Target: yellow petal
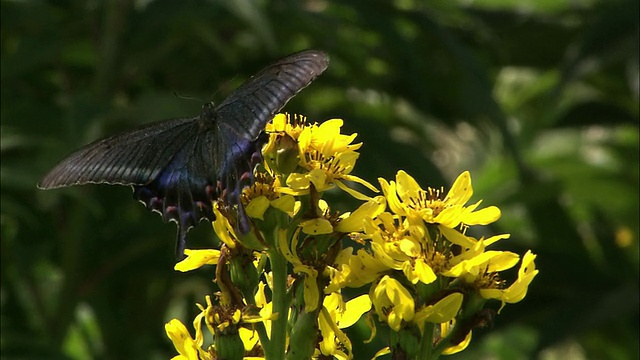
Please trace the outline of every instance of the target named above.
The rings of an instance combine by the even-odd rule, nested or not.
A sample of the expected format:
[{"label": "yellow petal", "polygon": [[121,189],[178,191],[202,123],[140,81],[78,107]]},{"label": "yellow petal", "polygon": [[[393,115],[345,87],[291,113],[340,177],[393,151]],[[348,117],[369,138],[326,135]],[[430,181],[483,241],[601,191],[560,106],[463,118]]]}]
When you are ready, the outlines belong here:
[{"label": "yellow petal", "polygon": [[345,184],[338,180],[335,180],[332,182],[342,190],[346,192],[353,197],[359,200],[366,201],[370,200],[371,199],[367,196],[357,191],[346,186]]},{"label": "yellow petal", "polygon": [[364,226],[364,220],[367,218],[373,218],[384,211],[386,203],[384,197],[378,196],[369,200],[361,206],[349,216],[343,219],[342,218],[334,230],[345,233],[362,231]]},{"label": "yellow petal", "polygon": [[462,222],[467,225],[485,225],[490,224],[498,220],[501,216],[501,212],[499,208],[495,206],[489,206],[489,207],[476,211],[471,212],[467,214],[462,214]]},{"label": "yellow petal", "polygon": [[[257,331],[247,329],[243,327],[241,327],[238,331],[241,339],[243,343],[245,351],[251,351],[258,342],[259,340],[259,335],[258,337]],[[247,358],[248,357],[243,358],[246,360]]]},{"label": "yellow petal", "polygon": [[252,199],[250,203],[245,208],[246,212],[250,217],[259,219],[264,220],[263,216],[265,211],[269,208],[270,203],[266,196],[263,195],[256,198]]},{"label": "yellow petal", "polygon": [[411,200],[411,198],[418,198],[421,191],[423,191],[422,189],[415,179],[403,170],[399,170],[396,175],[397,187],[397,193],[401,200],[405,203],[409,203]]},{"label": "yellow petal", "polygon": [[472,238],[465,235],[456,230],[442,225],[437,227],[442,234],[446,237],[446,239],[452,243],[460,246],[464,249],[471,248],[475,246],[477,242]]},{"label": "yellow petal", "polygon": [[255,298],[256,306],[260,307],[264,307],[264,306],[267,302],[267,300],[266,295],[264,290],[265,286],[264,282],[260,281],[258,284],[258,289],[256,292]]},{"label": "yellow petal", "polygon": [[419,256],[422,250],[421,246],[417,241],[410,237],[405,237],[395,242],[394,247],[397,247],[401,252],[405,254],[409,257],[415,257]]},{"label": "yellow petal", "polygon": [[513,267],[519,261],[519,256],[515,253],[499,251],[487,251],[469,259],[462,261],[451,268],[451,270],[442,273],[446,276],[459,277],[466,274],[476,276],[482,272],[486,271],[491,272],[501,271]]},{"label": "yellow petal", "polygon": [[272,127],[271,131],[276,132],[282,132],[285,130],[287,122],[287,117],[285,114],[279,113],[280,114],[276,114],[272,120]]},{"label": "yellow petal", "polygon": [[305,234],[314,235],[329,234],[333,232],[333,227],[331,224],[331,222],[326,219],[322,218],[315,218],[313,219],[307,220],[300,223],[302,230]]},{"label": "yellow petal", "polygon": [[370,190],[374,192],[379,193],[380,191],[373,185],[367,181],[363,179],[353,175],[342,175],[342,179],[358,183],[366,187]]},{"label": "yellow petal", "polygon": [[463,351],[469,344],[471,340],[472,335],[472,331],[469,331],[469,332],[463,341],[458,344],[457,345],[446,348],[442,353],[444,355],[449,355],[457,353]]},{"label": "yellow petal", "polygon": [[290,216],[294,216],[295,206],[295,198],[290,195],[283,195],[278,198],[272,201],[271,200],[271,205],[276,208],[286,213]]},{"label": "yellow petal", "polygon": [[333,321],[322,313],[318,318],[318,325],[320,332],[322,335],[322,340],[319,345],[321,352],[325,355],[330,355],[334,353],[337,349],[335,339],[335,334]]},{"label": "yellow petal", "polygon": [[327,176],[325,172],[319,169],[313,169],[307,175],[310,182],[312,182],[318,191],[323,191],[320,189],[324,189],[326,188]]},{"label": "yellow petal", "polygon": [[384,347],[384,348],[378,351],[374,356],[374,357],[372,360],[378,359],[377,358],[391,353],[390,348],[388,347]]},{"label": "yellow petal", "polygon": [[421,282],[425,284],[429,284],[436,280],[437,277],[432,268],[425,262],[421,259],[416,259],[415,263],[415,267],[414,271]]},{"label": "yellow petal", "polygon": [[[308,177],[303,174],[295,173],[291,173],[287,178],[286,183],[290,188],[298,190],[299,189],[308,189],[310,181]],[[278,191],[282,191],[279,188]]]},{"label": "yellow petal", "polygon": [[394,181],[388,182],[382,178],[378,178],[379,182],[384,195],[386,197],[389,208],[396,214],[400,215],[404,215],[405,211],[403,205],[398,196],[396,189],[396,184]]},{"label": "yellow petal", "polygon": [[299,265],[299,266],[294,267],[294,271],[300,273],[306,274],[303,281],[304,287],[304,294],[303,294],[305,305],[305,311],[309,313],[313,312],[317,308],[319,304],[319,291],[317,283],[317,271],[314,269],[308,266]]},{"label": "yellow petal", "polygon": [[386,281],[381,281],[380,286],[384,286],[386,291],[386,295],[394,306],[394,312],[398,313],[403,320],[408,321],[412,320],[414,313],[414,301],[408,290],[398,281],[388,276],[385,276]]},{"label": "yellow petal", "polygon": [[[432,220],[434,223],[438,223],[445,227],[452,228],[452,229],[456,227],[460,224],[464,210],[463,206],[460,204],[455,205],[451,205],[444,209]],[[430,222],[429,219],[425,219],[425,221]]]},{"label": "yellow petal", "polygon": [[183,356],[185,359],[194,360],[198,360],[198,347],[185,326],[177,319],[171,319],[165,326],[165,330],[167,335],[171,340],[179,354]]},{"label": "yellow petal", "polygon": [[233,249],[236,245],[236,241],[237,237],[233,228],[226,217],[218,210],[217,206],[213,206],[213,208],[216,219],[213,223],[213,227],[215,232],[219,239],[225,243],[229,247]]},{"label": "yellow petal", "polygon": [[503,303],[516,303],[522,300],[527,295],[528,287],[539,271],[535,267],[534,261],[536,256],[531,251],[527,251],[522,260],[521,266],[518,273],[518,277],[514,283],[508,288],[504,290],[496,289],[480,289],[480,295],[485,298],[491,298],[503,300]]},{"label": "yellow petal", "polygon": [[499,235],[495,235],[483,240],[486,247],[500,240],[504,239],[508,239],[510,238],[510,234],[501,234]]},{"label": "yellow petal", "polygon": [[464,297],[461,293],[456,292],[449,295],[437,302],[436,304],[427,306],[418,311],[415,316],[415,322],[420,323],[424,321],[435,323],[442,323],[447,322],[454,318],[458,313],[461,307]]},{"label": "yellow petal", "polygon": [[178,271],[184,272],[192,270],[199,268],[204,265],[216,265],[218,261],[220,255],[220,251],[213,249],[197,250],[185,249],[185,254],[187,257],[181,261],[174,265],[174,269]]},{"label": "yellow petal", "polygon": [[473,193],[473,187],[472,189],[471,179],[469,171],[463,171],[454,182],[445,199],[445,201],[453,204],[457,204],[464,205],[471,197]]},{"label": "yellow petal", "polygon": [[488,251],[484,254],[493,254],[487,262],[487,272],[497,272],[509,269],[516,265],[520,258],[518,254],[510,252],[502,251]]},{"label": "yellow petal", "polygon": [[[291,263],[295,265],[302,263],[299,258],[289,247],[287,233],[287,229],[278,229],[278,249],[281,254]],[[297,236],[297,233],[293,236]]]},{"label": "yellow petal", "polygon": [[365,294],[357,297],[348,301],[347,301],[345,310],[337,324],[339,328],[345,328],[349,327],[357,322],[363,314],[371,309],[372,304],[369,295]]}]

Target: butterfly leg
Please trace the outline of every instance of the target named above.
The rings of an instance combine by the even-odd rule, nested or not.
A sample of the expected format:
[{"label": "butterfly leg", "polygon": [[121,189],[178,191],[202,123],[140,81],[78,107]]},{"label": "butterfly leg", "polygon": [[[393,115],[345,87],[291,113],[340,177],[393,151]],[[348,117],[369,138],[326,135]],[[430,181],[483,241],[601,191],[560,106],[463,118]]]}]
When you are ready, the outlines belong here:
[{"label": "butterfly leg", "polygon": [[182,261],[186,257],[184,254],[186,243],[186,238],[189,227],[182,224],[181,225],[178,221],[177,226],[177,235],[175,252],[176,262]]}]

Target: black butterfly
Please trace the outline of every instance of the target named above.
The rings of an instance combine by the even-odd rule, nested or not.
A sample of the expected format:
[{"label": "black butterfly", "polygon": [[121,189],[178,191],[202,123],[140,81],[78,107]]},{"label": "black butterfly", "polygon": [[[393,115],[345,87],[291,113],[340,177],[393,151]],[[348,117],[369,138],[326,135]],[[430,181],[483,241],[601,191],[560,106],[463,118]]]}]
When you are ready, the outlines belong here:
[{"label": "black butterfly", "polygon": [[211,201],[222,198],[226,203],[238,205],[238,226],[240,231],[248,231],[248,221],[239,199],[241,184],[250,179],[252,167],[266,138],[260,135],[266,124],[291,98],[308,85],[328,67],[329,57],[321,51],[309,50],[288,56],[263,69],[234,91],[217,107],[210,103],[204,105],[200,116],[161,121],[89,144],[78,150],[57,164],[42,180],[37,187],[47,189],[91,183],[101,183],[133,186],[135,198],[144,203],[148,209],[159,212],[165,221],[176,221],[178,228],[178,237],[176,247],[176,257],[182,260],[188,230],[203,219],[215,220]]}]

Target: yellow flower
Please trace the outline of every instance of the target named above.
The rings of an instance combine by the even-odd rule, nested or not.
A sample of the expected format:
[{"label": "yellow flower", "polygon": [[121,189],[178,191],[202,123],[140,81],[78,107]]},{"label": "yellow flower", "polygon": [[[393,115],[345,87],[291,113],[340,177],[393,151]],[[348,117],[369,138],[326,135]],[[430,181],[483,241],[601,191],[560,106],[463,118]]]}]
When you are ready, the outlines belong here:
[{"label": "yellow flower", "polygon": [[260,251],[265,249],[268,247],[259,231],[250,231],[247,233],[239,236],[226,214],[221,211],[219,202],[213,205],[215,219],[212,224],[216,234],[221,241],[231,249],[236,248],[236,243],[240,243],[246,248]]},{"label": "yellow flower", "polygon": [[175,360],[199,360],[198,356],[199,346],[196,345],[194,340],[189,333],[186,327],[177,319],[173,319],[165,325],[165,330],[168,336],[173,343],[179,355],[171,358]]},{"label": "yellow flower", "polygon": [[[261,310],[256,314],[254,308],[252,313],[244,312],[242,314],[242,323],[245,324],[263,323],[267,334],[270,334],[272,321],[278,318],[278,314],[272,314],[272,302],[267,302],[264,289],[266,285],[262,282],[259,282],[255,297],[257,308]],[[259,337],[258,332],[251,327],[242,327],[237,330],[246,351],[252,351],[256,345],[262,346]],[[249,357],[244,357],[244,359],[249,359]]]},{"label": "yellow flower", "polygon": [[263,220],[265,211],[271,206],[286,213],[290,216],[294,216],[295,200],[291,195],[286,195],[280,194],[277,190],[280,186],[280,181],[278,177],[265,170],[265,172],[256,172],[254,175],[254,181],[252,185],[244,188],[242,192],[242,200],[246,207],[246,212],[250,217]]},{"label": "yellow flower", "polygon": [[529,285],[532,281],[539,271],[536,269],[534,261],[536,257],[531,251],[527,251],[523,257],[520,268],[518,272],[518,277],[514,283],[506,289],[480,289],[480,295],[485,298],[502,300],[504,306],[505,303],[516,303],[522,300],[526,295]]},{"label": "yellow flower", "polygon": [[311,266],[303,264],[296,252],[298,241],[298,236],[297,231],[292,238],[291,247],[287,244],[287,229],[280,229],[278,232],[278,245],[282,254],[293,266],[293,272],[304,274],[303,287],[304,285],[304,292],[305,312],[310,313],[314,311],[319,305],[320,296],[317,284],[318,271]]},{"label": "yellow flower", "polygon": [[204,338],[201,327],[202,320],[205,314],[204,312],[201,312],[194,320],[193,324],[196,331],[196,339],[192,338],[184,324],[179,319],[173,319],[166,324],[165,325],[165,330],[168,336],[171,340],[179,354],[171,359],[176,360],[208,360],[213,359],[212,355],[207,351],[201,348],[203,343]]},{"label": "yellow flower", "polygon": [[406,288],[398,281],[386,275],[375,285],[371,289],[370,296],[376,312],[380,320],[388,323],[392,330],[397,332],[401,329],[403,322],[409,322],[413,319],[415,314],[414,309],[414,299]]},{"label": "yellow flower", "polygon": [[389,267],[387,266],[367,251],[363,249],[358,250],[354,256],[353,252],[353,248],[349,247],[340,252],[337,257],[333,266],[328,268],[330,273],[330,277],[331,281],[325,292],[333,292],[345,287],[350,287],[357,288],[373,282],[379,278],[384,273],[389,271]]},{"label": "yellow flower", "polygon": [[529,251],[523,257],[517,280],[510,286],[504,290],[504,281],[500,279],[498,272],[512,268],[519,261],[519,256],[514,253],[502,251],[487,251],[480,254],[459,262],[449,270],[442,274],[447,276],[460,278],[465,282],[474,286],[482,297],[486,299],[497,299],[502,301],[502,307],[507,303],[515,303],[521,301],[526,294],[529,285],[538,272],[535,267],[534,261],[536,256]]},{"label": "yellow flower", "polygon": [[385,212],[366,222],[364,228],[365,236],[371,238],[371,249],[376,259],[391,269],[403,271],[408,280],[415,284],[419,281],[426,284],[433,282],[436,278],[436,271],[445,266],[446,255],[441,253],[436,247],[423,226],[410,224],[401,217],[395,217],[389,213]]},{"label": "yellow flower", "polygon": [[443,189],[436,190],[432,188],[422,189],[415,179],[400,169],[396,176],[396,181],[387,182],[385,179],[379,178],[380,185],[391,209],[395,214],[407,216],[411,219],[420,218],[426,223],[439,224],[450,228],[454,228],[461,224],[468,225],[485,225],[496,221],[500,216],[500,211],[497,207],[492,206],[476,211],[481,201],[465,207],[466,202],[471,198],[473,192],[470,175],[468,171],[463,172],[455,181],[452,187],[445,196]]},{"label": "yellow flower", "polygon": [[330,234],[334,232],[345,233],[349,233],[362,231],[366,220],[376,216],[384,210],[385,206],[384,197],[378,196],[368,200],[352,213],[347,212],[340,215],[332,214],[326,201],[320,199],[318,203],[318,209],[322,216],[305,220],[300,223],[303,233],[313,235]]},{"label": "yellow flower", "polygon": [[270,136],[268,142],[263,149],[263,153],[268,153],[274,151],[278,146],[278,141],[285,137],[287,137],[297,141],[301,133],[306,126],[306,117],[299,115],[293,115],[293,117],[288,114],[279,113],[275,115],[271,122],[268,123],[265,128],[265,132]]},{"label": "yellow flower", "polygon": [[[323,192],[336,186],[358,199],[368,200],[368,197],[353,189],[346,186],[342,181],[351,181],[361,184],[373,191],[378,191],[375,187],[366,181],[351,174],[359,155],[356,151],[363,143],[351,144],[357,134],[347,135],[340,134],[340,129],[343,123],[339,118],[326,121],[320,125],[306,125],[304,121],[287,119],[288,123],[283,123],[283,117],[275,116],[271,129],[284,132],[290,141],[297,142],[298,149],[297,160],[297,169],[288,174],[285,187],[278,189],[280,192],[292,195],[303,195],[309,193],[310,184],[313,184],[318,192]],[[263,152],[271,154],[277,149],[278,133],[273,133]],[[279,155],[271,155],[270,158],[280,159]],[[289,159],[279,161],[289,163]]]},{"label": "yellow flower", "polygon": [[519,261],[519,256],[515,253],[503,251],[486,251],[467,260],[462,261],[443,273],[445,276],[461,278],[468,283],[475,283],[482,282],[482,286],[492,284],[495,279],[483,279],[485,275],[491,276],[493,274],[513,267]]},{"label": "yellow flower", "polygon": [[368,295],[362,295],[345,303],[342,297],[339,293],[332,293],[323,300],[323,308],[318,319],[319,328],[322,335],[322,340],[319,344],[320,353],[326,356],[332,355],[340,359],[353,359],[353,354],[351,341],[341,329],[349,327],[355,323],[364,313],[370,310],[371,306],[371,302]]}]

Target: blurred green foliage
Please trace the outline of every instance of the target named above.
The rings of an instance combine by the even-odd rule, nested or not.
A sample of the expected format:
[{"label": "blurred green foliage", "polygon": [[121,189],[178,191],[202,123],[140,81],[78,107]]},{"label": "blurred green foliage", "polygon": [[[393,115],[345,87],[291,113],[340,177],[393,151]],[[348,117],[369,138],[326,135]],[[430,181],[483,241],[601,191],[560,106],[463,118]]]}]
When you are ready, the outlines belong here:
[{"label": "blurred green foliage", "polygon": [[[3,358],[126,359],[166,359],[176,354],[164,333],[164,323],[174,316],[188,324],[204,294],[213,292],[211,270],[179,275],[173,271],[174,225],[166,224],[132,200],[129,188],[90,186],[44,192],[34,187],[42,175],[67,154],[92,140],[151,121],[198,114],[203,101],[219,101],[244,79],[274,59],[305,48],[323,49],[333,57],[329,70],[285,107],[290,112],[304,112],[313,122],[335,117],[344,118],[346,131],[358,133],[364,147],[355,173],[374,183],[378,177],[392,178],[398,169],[404,169],[426,186],[448,186],[459,171],[471,169],[477,199],[499,206],[504,216],[489,232],[508,232],[513,235],[501,248],[523,253],[530,247],[537,255],[540,272],[523,303],[506,307],[490,329],[476,330],[469,350],[450,358],[539,359],[637,359],[639,330],[638,161],[639,34],[638,1],[554,1],[480,0],[476,1],[358,0],[345,2],[316,0],[242,1],[151,0],[69,1],[1,1],[2,50],[1,131],[1,349]],[[210,247],[214,234],[204,223],[190,233],[190,247]],[[369,337],[368,329],[359,325],[350,332],[357,351],[366,347],[359,342]],[[377,349],[373,345],[370,353],[362,349],[359,358],[370,358]],[[344,203],[344,211],[356,204]]]}]

